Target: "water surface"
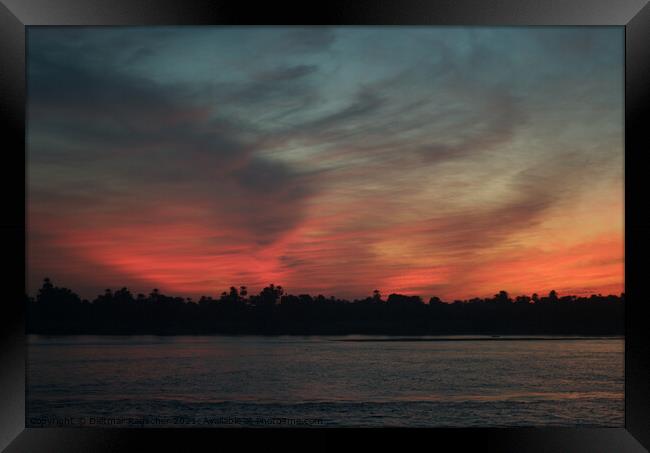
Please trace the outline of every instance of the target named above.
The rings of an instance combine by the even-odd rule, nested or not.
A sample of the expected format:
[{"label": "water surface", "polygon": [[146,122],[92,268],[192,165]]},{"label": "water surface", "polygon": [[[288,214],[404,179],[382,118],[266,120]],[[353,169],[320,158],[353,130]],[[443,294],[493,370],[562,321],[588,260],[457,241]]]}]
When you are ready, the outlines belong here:
[{"label": "water surface", "polygon": [[400,338],[365,336],[328,337],[196,336],[34,336],[28,336],[27,426],[131,426],[144,427],[197,426],[371,426],[461,427],[482,426],[624,426],[623,338],[533,337],[428,337]]}]

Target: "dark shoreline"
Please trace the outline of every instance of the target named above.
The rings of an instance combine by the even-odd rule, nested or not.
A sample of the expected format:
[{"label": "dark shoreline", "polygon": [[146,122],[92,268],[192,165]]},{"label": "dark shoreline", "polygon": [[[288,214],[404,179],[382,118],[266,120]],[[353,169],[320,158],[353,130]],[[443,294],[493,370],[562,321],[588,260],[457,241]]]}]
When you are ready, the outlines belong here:
[{"label": "dark shoreline", "polygon": [[617,335],[603,336],[605,335],[591,336],[585,336],[583,335],[575,337],[570,336],[554,337],[521,337],[504,335],[506,336],[478,338],[411,338],[403,337],[391,338],[365,339],[339,339],[330,341],[355,342],[452,342],[475,341],[576,341],[602,339],[624,339],[624,336]]},{"label": "dark shoreline", "polygon": [[241,293],[234,287],[218,299],[203,297],[197,302],[181,297],[166,296],[155,290],[147,296],[143,294],[133,295],[125,287],[115,292],[108,289],[92,301],[83,300],[69,289],[56,287],[47,278],[35,298],[26,298],[26,331],[34,334],[97,335],[200,335],[213,334],[236,335],[387,335],[398,337],[461,335],[501,336],[505,335],[592,336],[623,335],[625,331],[625,295],[558,296],[554,290],[544,297],[538,295],[510,297],[506,291],[501,291],[493,297],[446,303],[433,296],[427,305],[419,296],[391,294],[384,300],[377,291],[366,299],[350,301],[333,297],[285,294],[281,286],[269,285],[257,295],[251,295],[242,287]]},{"label": "dark shoreline", "polygon": [[159,333],[44,333],[26,332],[26,336],[56,337],[107,336],[123,337],[140,336],[167,337],[183,336],[194,337],[267,337],[271,338],[286,337],[341,337],[352,336],[379,337],[377,338],[328,338],[329,341],[354,342],[450,342],[473,341],[565,341],[625,339],[625,335],[619,334],[507,334],[500,335],[484,334],[469,334],[465,333],[437,335],[419,335],[363,334],[356,333],[352,334],[320,334],[316,333],[306,334],[274,334],[242,333],[238,334],[228,333],[175,333],[171,334]]}]

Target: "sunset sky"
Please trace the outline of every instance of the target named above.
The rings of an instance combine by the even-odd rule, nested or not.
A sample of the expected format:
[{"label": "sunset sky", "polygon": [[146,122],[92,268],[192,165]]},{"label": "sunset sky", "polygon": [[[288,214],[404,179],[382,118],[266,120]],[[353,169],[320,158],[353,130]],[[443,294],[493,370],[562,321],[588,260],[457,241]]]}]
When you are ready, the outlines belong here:
[{"label": "sunset sky", "polygon": [[311,293],[353,298],[369,296],[373,289],[451,299],[489,296],[504,288],[513,295],[556,290],[561,294],[619,293],[623,291],[623,57],[623,28],[562,28],[348,27],[326,28],[253,27],[35,28],[28,31],[27,268],[29,293],[33,295],[45,276],[90,298],[108,288],[127,286],[134,292],[160,291],[185,296],[217,295],[230,286],[247,285],[253,292],[270,283],[281,284],[292,294]]}]

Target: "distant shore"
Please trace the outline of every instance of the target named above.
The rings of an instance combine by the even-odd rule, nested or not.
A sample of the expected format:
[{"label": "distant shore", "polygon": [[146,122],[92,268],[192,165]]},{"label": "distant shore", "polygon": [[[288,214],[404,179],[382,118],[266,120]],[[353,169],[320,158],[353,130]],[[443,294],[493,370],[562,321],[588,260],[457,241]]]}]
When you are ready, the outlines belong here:
[{"label": "distant shore", "polygon": [[447,333],[443,335],[427,334],[423,335],[417,334],[410,335],[406,334],[335,334],[331,333],[321,334],[314,333],[310,334],[280,333],[267,334],[245,333],[155,333],[148,332],[132,333],[117,332],[113,333],[54,333],[32,332],[27,331],[25,335],[35,337],[80,337],[85,336],[92,337],[96,336],[101,337],[111,336],[122,337],[127,337],[131,336],[138,337],[144,336],[161,337],[185,336],[190,337],[266,337],[270,338],[289,337],[355,337],[360,336],[365,338],[331,338],[330,341],[353,342],[453,342],[476,341],[569,341],[592,340],[625,339],[625,334],[507,334],[497,335],[460,333],[460,334]]},{"label": "distant shore", "polygon": [[528,337],[505,335],[503,336],[477,337],[467,338],[455,338],[451,337],[437,338],[426,338],[416,337],[412,338],[406,337],[380,338],[338,339],[333,341],[354,342],[451,342],[474,341],[575,341],[601,339],[624,339],[624,336],[618,335],[600,335],[588,336],[584,335],[576,336],[550,336]]},{"label": "distant shore", "polygon": [[246,287],[232,287],[218,298],[204,297],[197,301],[187,298],[163,295],[156,288],[148,295],[140,294],[134,295],[125,287],[114,292],[109,289],[91,301],[82,299],[70,289],[55,286],[46,278],[35,299],[28,296],[26,303],[27,311],[26,332],[32,334],[59,335],[279,335],[389,335],[395,337],[407,337],[410,342],[417,336],[481,335],[492,336],[518,335],[605,336],[624,335],[625,295],[560,296],[553,290],[546,296],[511,296],[504,290],[492,297],[446,302],[432,296],[426,304],[420,296],[391,294],[384,298],[377,289],[366,299],[345,300],[333,297],[287,294],[281,286],[270,285],[257,294],[248,294]]}]

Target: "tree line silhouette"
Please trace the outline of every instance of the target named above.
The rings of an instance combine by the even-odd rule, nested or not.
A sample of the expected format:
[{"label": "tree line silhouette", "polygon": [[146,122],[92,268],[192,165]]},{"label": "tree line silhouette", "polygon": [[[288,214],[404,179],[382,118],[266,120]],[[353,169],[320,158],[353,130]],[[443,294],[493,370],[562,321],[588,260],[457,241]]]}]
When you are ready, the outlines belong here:
[{"label": "tree line silhouette", "polygon": [[246,287],[232,287],[218,298],[203,296],[197,301],[188,298],[167,296],[155,289],[148,295],[141,294],[133,295],[126,287],[115,291],[108,289],[91,301],[82,298],[70,289],[56,286],[46,277],[35,298],[27,296],[27,333],[44,334],[290,334],[298,335],[363,334],[409,335],[464,334],[547,334],[622,335],[624,331],[624,295],[559,296],[555,290],[545,296],[523,295],[513,298],[504,290],[490,298],[476,298],[446,302],[437,297],[431,297],[426,304],[420,296],[391,294],[385,300],[377,289],[369,297],[350,301],[333,297],[287,294],[282,286],[269,285],[256,294],[249,294]]}]

